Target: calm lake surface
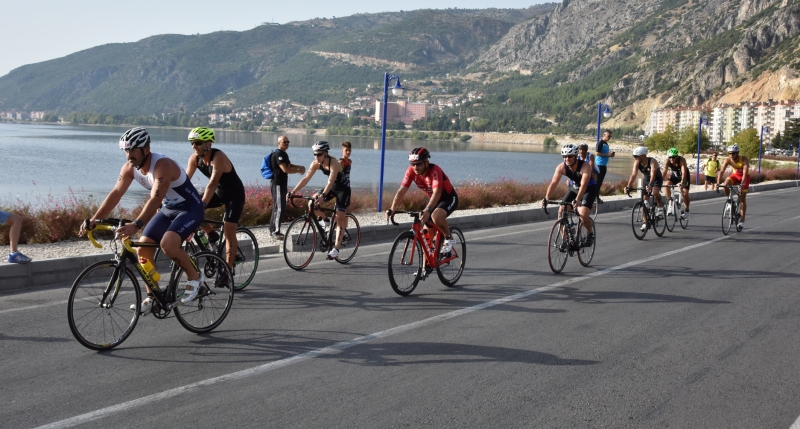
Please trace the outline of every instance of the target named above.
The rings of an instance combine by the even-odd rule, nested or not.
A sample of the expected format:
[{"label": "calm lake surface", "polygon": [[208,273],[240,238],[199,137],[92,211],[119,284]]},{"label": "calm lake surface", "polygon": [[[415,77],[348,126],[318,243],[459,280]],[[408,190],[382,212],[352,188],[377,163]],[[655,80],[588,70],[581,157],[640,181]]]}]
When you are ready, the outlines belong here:
[{"label": "calm lake surface", "polygon": [[[18,200],[36,204],[47,204],[50,199],[60,200],[72,193],[102,200],[116,182],[121,166],[126,162],[124,153],[118,149],[118,138],[128,127],[59,126],[55,125],[0,124],[0,203],[11,204]],[[397,139],[386,139],[384,189],[394,193],[408,166],[407,155],[413,147],[424,146],[432,152],[431,161],[441,166],[455,185],[465,182],[491,182],[505,179],[527,182],[549,181],[560,158],[560,148],[521,145],[465,143],[450,141]],[[354,187],[377,190],[379,181],[380,139],[371,137],[294,135],[289,135],[291,143],[288,152],[291,162],[308,167],[313,158],[310,147],[316,140],[325,139],[331,143],[331,154],[339,156],[342,141],[350,141],[353,147],[351,180]],[[268,186],[268,182],[260,176],[260,168],[263,157],[276,147],[278,133],[217,131],[214,147],[222,150],[228,155],[245,184]],[[152,150],[169,156],[184,168],[192,151],[187,139],[188,129],[150,128]],[[629,173],[631,162],[626,158],[611,158],[607,180],[615,180]],[[122,205],[136,205],[147,192],[134,182],[123,201]],[[323,186],[326,177],[318,173],[306,187],[312,189]],[[205,187],[207,179],[198,172],[192,182]],[[301,175],[290,175],[290,187],[298,182]]]}]

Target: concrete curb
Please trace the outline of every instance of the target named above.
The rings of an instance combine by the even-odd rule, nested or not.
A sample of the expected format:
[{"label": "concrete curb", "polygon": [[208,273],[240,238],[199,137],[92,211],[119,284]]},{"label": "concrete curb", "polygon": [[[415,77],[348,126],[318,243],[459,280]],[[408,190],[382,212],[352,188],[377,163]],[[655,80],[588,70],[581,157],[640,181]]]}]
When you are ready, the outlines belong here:
[{"label": "concrete curb", "polygon": [[[72,283],[81,271],[91,264],[112,258],[112,253],[94,255],[51,259],[36,261],[29,264],[8,264],[0,265],[0,292],[23,289],[30,289],[50,286],[56,284]],[[449,224],[460,228],[465,231],[483,228],[525,223],[555,219],[558,210],[551,210],[548,216],[540,207],[501,212],[462,216],[449,219]],[[361,228],[361,244],[369,244],[392,241],[397,235],[410,228],[410,221],[397,226],[389,225],[370,225]],[[793,180],[752,185],[749,192],[754,193],[800,186],[800,181]],[[600,206],[600,213],[606,213],[632,207],[637,198],[624,198],[622,199],[608,200]],[[721,198],[724,194],[713,191],[692,192],[692,201],[696,201],[715,198]],[[279,244],[259,247],[261,255],[274,254],[281,252]]]}]

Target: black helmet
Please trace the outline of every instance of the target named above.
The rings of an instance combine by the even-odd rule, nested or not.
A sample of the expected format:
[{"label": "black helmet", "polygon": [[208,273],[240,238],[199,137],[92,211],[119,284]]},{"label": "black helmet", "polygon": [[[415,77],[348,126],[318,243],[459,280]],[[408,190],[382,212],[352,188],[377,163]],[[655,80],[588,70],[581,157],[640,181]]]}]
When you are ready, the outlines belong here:
[{"label": "black helmet", "polygon": [[422,147],[418,147],[411,150],[409,154],[409,161],[411,162],[422,161],[426,160],[430,158],[430,152],[426,148]]}]

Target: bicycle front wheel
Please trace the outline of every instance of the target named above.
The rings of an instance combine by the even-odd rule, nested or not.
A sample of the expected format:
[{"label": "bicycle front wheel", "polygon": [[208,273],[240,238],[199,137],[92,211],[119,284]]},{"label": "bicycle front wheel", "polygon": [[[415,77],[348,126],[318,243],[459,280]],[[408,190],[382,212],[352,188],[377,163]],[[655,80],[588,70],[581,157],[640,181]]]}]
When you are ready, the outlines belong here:
[{"label": "bicycle front wheel", "polygon": [[661,208],[661,209],[656,206],[654,210],[650,213],[654,214],[652,223],[654,232],[658,237],[662,237],[666,230],[666,220],[667,216],[665,212],[660,212],[662,209],[665,210],[665,208]]},{"label": "bicycle front wheel", "polygon": [[588,267],[593,258],[595,251],[597,237],[596,230],[596,223],[593,223],[594,235],[594,239],[589,247],[585,245],[586,237],[588,231],[584,228],[583,224],[579,222],[578,227],[578,242],[580,247],[577,253],[580,264],[585,267]]},{"label": "bicycle front wheel", "polygon": [[556,274],[560,273],[563,269],[566,263],[568,256],[569,244],[566,238],[568,233],[566,230],[567,226],[560,221],[557,221],[553,226],[551,230],[548,243],[548,259],[551,270]]},{"label": "bicycle front wheel", "polygon": [[591,208],[590,215],[592,219],[592,220],[596,220],[598,213],[598,204],[596,199]]},{"label": "bicycle front wheel", "polygon": [[438,259],[437,274],[441,282],[448,287],[453,287],[460,278],[463,273],[466,257],[466,243],[462,232],[456,227],[450,227],[451,237],[455,241],[452,251],[445,254],[440,254]]},{"label": "bicycle front wheel", "polygon": [[[236,229],[237,249],[234,262],[234,271],[233,276],[234,282],[234,286],[237,291],[243,289],[249,285],[256,273],[259,261],[259,249],[257,240],[254,234],[248,229],[244,227],[240,227]],[[225,258],[226,247],[227,245],[224,239],[220,245],[220,256]]]},{"label": "bicycle front wheel", "polygon": [[634,236],[639,240],[643,239],[647,233],[648,229],[644,217],[644,212],[646,208],[645,204],[641,201],[639,201],[634,204],[632,211],[631,223]]},{"label": "bicycle front wheel", "polygon": [[421,246],[414,238],[414,233],[411,231],[406,231],[401,234],[395,239],[390,252],[388,264],[388,271],[390,283],[393,290],[398,294],[402,296],[407,296],[415,289],[422,275],[422,265],[424,257]]},{"label": "bicycle front wheel", "polygon": [[[352,214],[347,214],[348,225],[343,234],[341,245],[339,251],[339,255],[335,260],[342,264],[347,263],[353,259],[358,249],[360,242],[360,226],[356,217]],[[335,232],[338,233],[338,226]]]},{"label": "bicycle front wheel", "polygon": [[734,222],[734,216],[733,209],[732,205],[730,201],[726,201],[723,209],[722,220],[722,230],[724,235],[728,235],[731,227]]},{"label": "bicycle front wheel", "polygon": [[[204,278],[200,285],[200,289],[196,298],[189,302],[175,307],[175,315],[181,325],[186,329],[195,333],[203,333],[210,332],[221,324],[228,314],[233,302],[234,290],[230,285],[234,284],[230,269],[225,260],[212,252],[197,252],[192,257],[199,271],[203,274]],[[184,270],[179,268],[176,277],[175,287],[184,287],[188,279]]]},{"label": "bicycle front wheel", "polygon": [[285,234],[283,249],[284,258],[291,269],[300,270],[306,267],[311,261],[314,255],[316,248],[317,234],[316,229],[307,215],[295,219],[289,226]]},{"label": "bicycle front wheel", "polygon": [[115,260],[101,261],[91,265],[81,272],[73,284],[68,297],[67,313],[69,326],[74,337],[85,347],[95,350],[108,350],[120,344],[128,337],[135,327],[139,317],[139,308],[141,300],[141,294],[138,283],[129,267],[123,270]]},{"label": "bicycle front wheel", "polygon": [[[673,232],[676,224],[678,216],[677,212],[678,212],[674,199],[670,198],[667,203],[667,213],[665,218],[666,228],[668,231]],[[669,214],[670,210],[672,214]]]}]

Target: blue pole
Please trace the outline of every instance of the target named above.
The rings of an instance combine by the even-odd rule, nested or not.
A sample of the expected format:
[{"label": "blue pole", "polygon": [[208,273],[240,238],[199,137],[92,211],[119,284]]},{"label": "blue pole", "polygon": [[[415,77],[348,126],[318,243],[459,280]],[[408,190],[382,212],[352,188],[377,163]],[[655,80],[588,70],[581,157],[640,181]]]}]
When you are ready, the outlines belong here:
[{"label": "blue pole", "polygon": [[603,103],[599,101],[598,105],[597,122],[597,130],[596,143],[599,143],[601,139],[600,131],[601,123],[601,112]]},{"label": "blue pole", "polygon": [[763,140],[764,126],[761,127],[760,140],[759,150],[758,165],[758,172],[759,184],[760,182],[760,174],[761,162],[762,152]]},{"label": "blue pole", "polygon": [[798,142],[798,149],[797,153],[798,157],[798,164],[796,172],[796,181],[799,177],[800,179],[800,139]]},{"label": "blue pole", "polygon": [[378,212],[382,212],[382,205],[384,170],[385,148],[386,127],[387,103],[388,94],[389,74],[385,72],[384,83],[383,100],[381,121],[382,123],[381,142],[380,149],[380,171],[379,178],[378,201]]},{"label": "blue pole", "polygon": [[696,170],[696,186],[699,186],[699,169],[700,163],[701,141],[701,133],[703,122],[703,117],[701,116],[699,120],[698,129],[698,142],[697,147]]}]

